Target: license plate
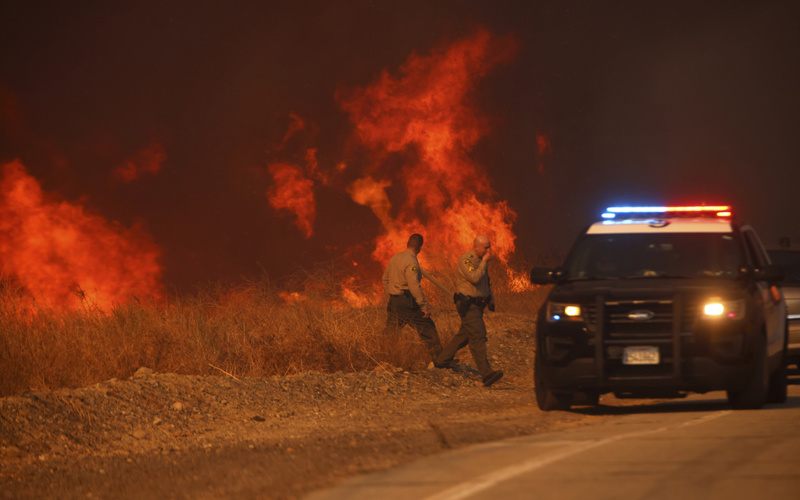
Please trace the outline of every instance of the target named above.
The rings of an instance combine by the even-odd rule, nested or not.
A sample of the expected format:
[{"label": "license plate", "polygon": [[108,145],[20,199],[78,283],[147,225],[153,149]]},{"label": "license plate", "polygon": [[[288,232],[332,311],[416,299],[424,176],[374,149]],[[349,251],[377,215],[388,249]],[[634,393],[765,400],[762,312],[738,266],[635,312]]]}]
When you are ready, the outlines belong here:
[{"label": "license plate", "polygon": [[625,348],[623,352],[623,364],[628,365],[659,365],[660,359],[658,347],[648,346],[631,346]]}]

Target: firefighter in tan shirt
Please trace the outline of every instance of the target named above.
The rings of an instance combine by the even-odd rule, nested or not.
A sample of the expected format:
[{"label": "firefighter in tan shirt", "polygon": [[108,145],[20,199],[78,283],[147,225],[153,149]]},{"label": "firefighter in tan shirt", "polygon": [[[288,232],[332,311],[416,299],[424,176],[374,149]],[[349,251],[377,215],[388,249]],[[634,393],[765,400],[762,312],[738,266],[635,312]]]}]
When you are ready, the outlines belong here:
[{"label": "firefighter in tan shirt", "polygon": [[434,366],[441,368],[452,368],[455,354],[459,350],[468,345],[472,356],[483,378],[483,386],[491,386],[503,376],[502,370],[493,370],[490,365],[486,349],[487,334],[483,316],[484,308],[488,307],[490,311],[495,311],[494,298],[491,288],[488,270],[488,264],[492,256],[490,250],[491,244],[488,236],[478,235],[474,241],[472,249],[461,256],[458,263],[456,303],[461,322],[459,330],[434,361]]},{"label": "firefighter in tan shirt", "polygon": [[430,311],[420,286],[421,272],[417,258],[423,243],[423,237],[419,234],[412,234],[408,241],[406,250],[395,255],[390,259],[382,279],[385,290],[389,297],[387,308],[388,314],[384,333],[388,334],[395,333],[406,325],[412,325],[426,345],[434,360],[441,352],[442,347],[435,324],[430,316]]}]

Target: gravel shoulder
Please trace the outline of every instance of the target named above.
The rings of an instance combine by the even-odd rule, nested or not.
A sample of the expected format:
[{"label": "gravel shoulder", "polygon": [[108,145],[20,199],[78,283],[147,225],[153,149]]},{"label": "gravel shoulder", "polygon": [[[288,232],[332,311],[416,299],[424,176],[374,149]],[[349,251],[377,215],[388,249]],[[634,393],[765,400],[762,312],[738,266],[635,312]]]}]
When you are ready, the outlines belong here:
[{"label": "gravel shoulder", "polygon": [[265,379],[247,379],[228,376],[195,376],[155,373],[143,367],[130,380],[109,380],[90,387],[31,393],[0,399],[0,498],[297,498],[310,491],[333,484],[352,475],[388,468],[428,455],[474,443],[583,425],[609,417],[590,412],[539,412],[532,389],[533,324],[506,320],[501,328],[490,328],[488,349],[496,367],[505,370],[506,376],[491,388],[483,387],[466,348],[458,354],[469,370],[463,373],[438,369],[406,371],[390,366],[379,366],[372,372],[322,374],[312,373]]}]

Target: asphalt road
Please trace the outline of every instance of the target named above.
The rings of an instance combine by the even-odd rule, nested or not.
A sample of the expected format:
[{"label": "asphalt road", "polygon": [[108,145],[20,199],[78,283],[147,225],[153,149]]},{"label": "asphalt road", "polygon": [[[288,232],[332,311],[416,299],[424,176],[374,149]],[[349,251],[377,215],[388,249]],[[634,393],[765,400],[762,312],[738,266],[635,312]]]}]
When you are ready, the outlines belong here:
[{"label": "asphalt road", "polygon": [[448,500],[465,499],[569,499],[574,498],[611,499],[689,499],[800,498],[800,377],[792,376],[787,404],[767,406],[760,410],[734,411],[729,409],[723,393],[718,392],[650,406],[629,408],[605,407],[577,409],[589,413],[615,415],[596,424],[568,430],[489,443],[429,457],[405,466],[352,479],[333,489],[311,493],[308,500],[407,499]]}]

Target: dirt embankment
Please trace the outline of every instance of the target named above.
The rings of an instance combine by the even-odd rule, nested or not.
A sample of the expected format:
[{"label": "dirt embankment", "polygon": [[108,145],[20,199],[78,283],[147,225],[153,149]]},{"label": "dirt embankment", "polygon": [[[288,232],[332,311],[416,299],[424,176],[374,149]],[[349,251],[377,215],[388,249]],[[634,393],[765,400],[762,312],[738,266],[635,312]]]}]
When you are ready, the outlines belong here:
[{"label": "dirt embankment", "polygon": [[110,380],[91,387],[42,393],[31,392],[0,400],[0,498],[294,498],[357,473],[387,468],[429,454],[477,442],[583,424],[601,417],[559,412],[545,413],[536,410],[532,387],[532,324],[521,328],[490,332],[489,351],[496,368],[504,369],[507,375],[491,389],[483,387],[466,348],[458,354],[470,369],[462,372],[435,369],[408,372],[389,366],[379,366],[372,372],[324,374],[314,373],[265,379],[241,379],[223,375],[200,377],[155,373],[143,368],[129,380]]}]

